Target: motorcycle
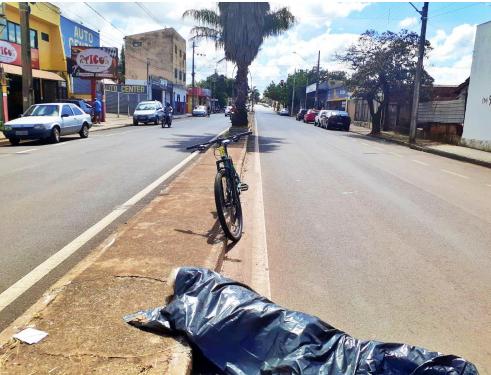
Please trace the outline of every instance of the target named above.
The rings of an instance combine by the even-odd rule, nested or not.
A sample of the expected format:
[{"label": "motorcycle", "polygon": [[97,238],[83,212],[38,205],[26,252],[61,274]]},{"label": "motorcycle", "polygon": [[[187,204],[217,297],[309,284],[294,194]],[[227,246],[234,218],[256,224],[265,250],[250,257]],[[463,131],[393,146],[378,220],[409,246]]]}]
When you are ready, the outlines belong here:
[{"label": "motorcycle", "polygon": [[165,113],[161,124],[162,128],[164,128],[166,126],[170,128],[172,123],[172,111],[170,111]]}]

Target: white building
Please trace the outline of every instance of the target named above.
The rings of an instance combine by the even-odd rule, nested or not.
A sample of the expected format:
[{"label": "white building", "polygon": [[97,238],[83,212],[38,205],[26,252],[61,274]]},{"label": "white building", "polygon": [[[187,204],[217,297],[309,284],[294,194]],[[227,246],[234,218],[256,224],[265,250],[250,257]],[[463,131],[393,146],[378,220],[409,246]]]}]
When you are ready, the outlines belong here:
[{"label": "white building", "polygon": [[466,108],[463,132],[461,143],[467,146],[480,149],[487,151],[491,151],[491,21],[477,26],[474,50]]}]

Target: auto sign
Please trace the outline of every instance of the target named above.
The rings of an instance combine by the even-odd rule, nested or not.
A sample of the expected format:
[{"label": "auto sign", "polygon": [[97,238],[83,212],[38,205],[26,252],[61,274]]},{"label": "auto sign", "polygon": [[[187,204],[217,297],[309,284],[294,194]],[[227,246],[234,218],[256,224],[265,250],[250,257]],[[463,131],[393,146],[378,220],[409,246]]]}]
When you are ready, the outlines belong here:
[{"label": "auto sign", "polygon": [[10,43],[3,41],[0,40],[0,62],[7,63],[11,63],[16,61],[17,59],[17,52],[16,50]]}]

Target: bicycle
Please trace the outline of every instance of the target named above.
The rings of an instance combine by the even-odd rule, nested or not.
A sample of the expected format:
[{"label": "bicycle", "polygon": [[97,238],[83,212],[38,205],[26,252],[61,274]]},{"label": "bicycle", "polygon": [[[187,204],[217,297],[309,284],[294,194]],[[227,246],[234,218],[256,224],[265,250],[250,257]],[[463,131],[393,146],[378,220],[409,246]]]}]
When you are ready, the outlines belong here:
[{"label": "bicycle", "polygon": [[217,173],[215,177],[214,191],[217,214],[220,224],[227,238],[234,242],[239,241],[242,235],[243,221],[242,210],[240,200],[240,192],[248,190],[248,185],[240,181],[240,177],[236,171],[231,158],[228,153],[228,145],[233,142],[237,142],[241,137],[252,134],[252,132],[245,132],[226,138],[218,138],[212,141],[194,145],[186,148],[188,150],[192,150],[197,149],[201,151],[205,150],[210,145],[215,145],[214,155],[218,149],[219,157],[216,162],[217,169]]}]

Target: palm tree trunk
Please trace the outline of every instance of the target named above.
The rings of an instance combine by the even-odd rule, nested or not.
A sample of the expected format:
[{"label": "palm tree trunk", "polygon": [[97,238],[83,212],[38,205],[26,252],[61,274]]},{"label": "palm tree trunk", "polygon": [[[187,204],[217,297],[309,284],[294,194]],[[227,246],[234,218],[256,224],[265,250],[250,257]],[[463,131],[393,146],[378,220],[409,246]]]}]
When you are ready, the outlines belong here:
[{"label": "palm tree trunk", "polygon": [[247,80],[248,66],[244,65],[237,65],[236,84],[236,89],[237,95],[235,103],[236,108],[236,112],[232,115],[232,126],[242,126],[247,127],[248,123],[246,104],[247,100]]}]

